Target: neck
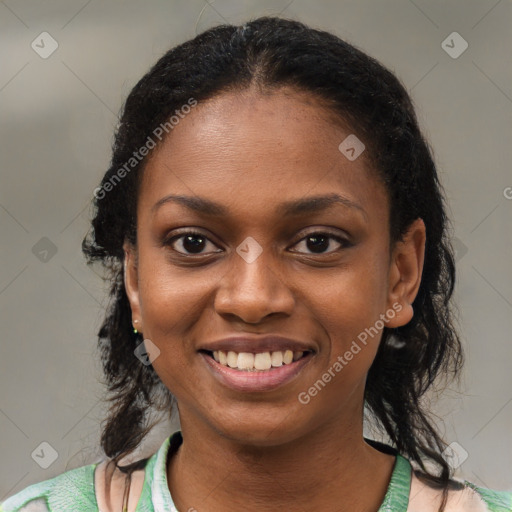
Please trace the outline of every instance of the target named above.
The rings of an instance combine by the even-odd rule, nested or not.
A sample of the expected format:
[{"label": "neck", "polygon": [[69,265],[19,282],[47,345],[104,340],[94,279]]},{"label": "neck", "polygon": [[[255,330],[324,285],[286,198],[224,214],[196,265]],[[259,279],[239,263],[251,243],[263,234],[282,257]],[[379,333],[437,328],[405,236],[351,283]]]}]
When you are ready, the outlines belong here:
[{"label": "neck", "polygon": [[167,476],[174,503],[179,510],[203,510],[213,512],[238,509],[254,512],[282,509],[293,511],[314,510],[336,510],[340,512],[351,510],[377,511],[384,498],[392,473],[395,457],[376,450],[364,441],[361,424],[345,424],[345,428],[340,428],[339,418],[303,436],[275,446],[256,446],[235,442],[220,435],[216,431],[202,423],[185,421],[186,416],[181,419],[183,443],[168,465]]}]

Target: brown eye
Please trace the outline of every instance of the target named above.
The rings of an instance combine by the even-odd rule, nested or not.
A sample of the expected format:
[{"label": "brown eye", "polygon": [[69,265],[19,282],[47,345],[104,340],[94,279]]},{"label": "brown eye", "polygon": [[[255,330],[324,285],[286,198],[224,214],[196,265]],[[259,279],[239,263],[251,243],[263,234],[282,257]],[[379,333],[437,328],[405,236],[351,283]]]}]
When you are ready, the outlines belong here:
[{"label": "brown eye", "polygon": [[[329,254],[340,248],[340,246],[345,247],[349,247],[351,244],[346,240],[338,236],[329,233],[321,232],[317,232],[306,235],[297,245],[303,243],[308,250],[312,252],[308,254]],[[333,246],[332,240],[339,245],[334,250],[326,251]]]},{"label": "brown eye", "polygon": [[216,247],[204,234],[192,231],[189,231],[182,234],[175,236],[164,242],[164,245],[169,246],[174,250],[180,254],[189,255],[197,255],[206,254],[210,252],[220,252],[218,251],[210,251],[205,253],[204,250],[209,244],[214,247]]}]

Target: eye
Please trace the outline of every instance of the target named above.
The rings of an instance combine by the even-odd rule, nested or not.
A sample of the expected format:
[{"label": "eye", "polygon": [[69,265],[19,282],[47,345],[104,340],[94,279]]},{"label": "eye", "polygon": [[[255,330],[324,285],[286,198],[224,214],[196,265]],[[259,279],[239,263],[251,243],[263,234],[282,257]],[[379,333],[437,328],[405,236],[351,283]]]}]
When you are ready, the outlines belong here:
[{"label": "eye", "polygon": [[[163,242],[163,245],[169,246],[178,253],[184,255],[204,255],[213,253],[222,252],[222,249],[210,251],[205,251],[209,244],[213,247],[217,247],[207,236],[198,231],[189,230],[178,235],[173,236]],[[298,242],[295,246],[299,246],[304,243],[307,250],[312,251],[308,254],[329,254],[335,251],[341,247],[348,247],[352,245],[348,240],[328,232],[317,231],[309,234]],[[333,246],[333,242],[339,246],[328,252],[327,250]]]},{"label": "eye", "polygon": [[[200,254],[198,255],[208,254],[208,252],[203,252],[205,247],[209,244],[214,247],[217,247],[203,234],[196,231],[188,231],[178,235],[174,236],[165,241],[164,240],[164,245],[169,246],[179,254],[188,255]],[[221,252],[221,250],[217,251],[209,251],[212,252]]]},{"label": "eye", "polygon": [[301,240],[296,245],[304,244],[309,251],[312,251],[308,254],[329,254],[336,251],[334,250],[327,252],[325,250],[333,245],[332,240],[340,247],[348,247],[352,245],[348,240],[336,235],[326,232],[314,232],[309,234]]}]

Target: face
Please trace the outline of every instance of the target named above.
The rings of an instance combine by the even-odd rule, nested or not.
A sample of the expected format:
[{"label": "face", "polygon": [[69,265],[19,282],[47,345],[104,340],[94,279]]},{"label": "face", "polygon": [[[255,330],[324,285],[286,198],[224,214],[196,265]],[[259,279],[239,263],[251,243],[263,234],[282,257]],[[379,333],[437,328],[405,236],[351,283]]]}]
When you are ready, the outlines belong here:
[{"label": "face", "polygon": [[[360,424],[366,375],[376,353],[384,326],[393,327],[406,324],[413,316],[411,305],[420,284],[424,246],[424,225],[420,218],[389,256],[389,205],[385,188],[368,165],[364,152],[352,162],[337,147],[352,131],[334,122],[310,95],[283,89],[268,95],[253,91],[226,93],[198,105],[174,127],[168,138],[151,154],[144,171],[137,205],[137,248],[125,243],[126,261],[125,282],[134,320],[138,320],[139,331],[161,351],[152,364],[162,381],[178,400],[181,422],[200,424],[231,439],[262,445],[279,444],[330,424]],[[265,366],[269,359],[277,365],[270,370],[246,371],[215,362],[208,349],[239,347]],[[300,343],[291,347],[302,358],[280,366],[278,354],[287,344],[258,345],[265,336],[281,336]],[[250,337],[244,344],[235,345],[234,337]],[[191,201],[174,199],[170,196],[187,196]],[[213,343],[231,337],[231,343]]]}]

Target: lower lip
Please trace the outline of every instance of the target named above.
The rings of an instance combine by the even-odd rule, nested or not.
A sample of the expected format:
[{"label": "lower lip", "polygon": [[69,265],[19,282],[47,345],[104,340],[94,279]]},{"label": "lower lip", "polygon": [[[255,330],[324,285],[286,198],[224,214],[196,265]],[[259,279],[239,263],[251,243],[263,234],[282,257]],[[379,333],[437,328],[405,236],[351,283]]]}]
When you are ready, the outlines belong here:
[{"label": "lower lip", "polygon": [[313,354],[311,352],[297,361],[264,371],[246,371],[233,369],[217,362],[210,356],[202,352],[200,354],[207,363],[215,378],[228,387],[238,391],[249,392],[254,392],[269,391],[277,388],[291,381],[309,362],[312,358]]}]

